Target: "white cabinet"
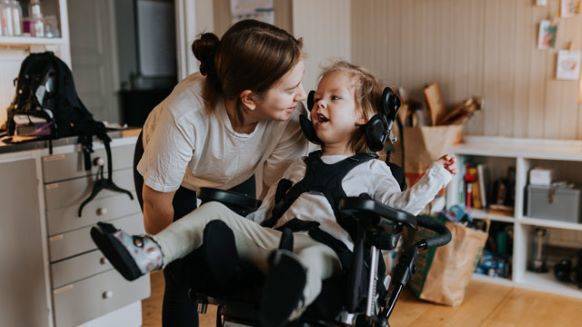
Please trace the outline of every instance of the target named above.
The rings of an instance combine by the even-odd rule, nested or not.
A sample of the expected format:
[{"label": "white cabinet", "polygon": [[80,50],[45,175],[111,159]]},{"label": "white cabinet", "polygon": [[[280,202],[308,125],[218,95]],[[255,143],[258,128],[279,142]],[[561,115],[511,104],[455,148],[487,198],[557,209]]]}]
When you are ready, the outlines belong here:
[{"label": "white cabinet", "polygon": [[[141,322],[141,308],[138,302],[150,295],[150,282],[147,276],[133,282],[126,281],[112,267],[97,249],[90,237],[89,230],[97,221],[108,221],[131,233],[144,233],[142,214],[134,192],[132,161],[136,138],[119,138],[112,141],[113,165],[113,180],[119,186],[133,193],[134,201],[125,194],[104,190],[86,206],[81,217],[77,216],[79,205],[88,197],[94,186],[95,172],[85,172],[79,145],[54,146],[54,154],[50,155],[46,149],[0,154],[0,220],[2,224],[0,232],[0,326],[46,326],[67,327],[76,326],[89,322],[89,326],[138,326]],[[91,157],[104,156],[102,143],[94,142],[95,151]]]},{"label": "white cabinet", "polygon": [[37,173],[37,161],[33,158],[26,159],[4,160],[0,157],[0,186],[2,190],[0,194],[0,221],[2,225],[0,232],[0,326],[49,326],[51,318],[47,293],[49,287],[45,267],[43,255],[43,243],[39,193],[40,177]]}]

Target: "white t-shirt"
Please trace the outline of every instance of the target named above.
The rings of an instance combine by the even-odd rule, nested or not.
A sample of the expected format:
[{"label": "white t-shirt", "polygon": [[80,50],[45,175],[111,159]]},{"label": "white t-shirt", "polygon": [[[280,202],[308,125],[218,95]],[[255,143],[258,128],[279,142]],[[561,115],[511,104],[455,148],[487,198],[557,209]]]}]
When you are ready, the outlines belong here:
[{"label": "white t-shirt", "polygon": [[178,84],[169,96],[158,105],[149,115],[143,129],[144,154],[137,167],[138,171],[144,178],[144,183],[153,189],[162,192],[176,191],[181,185],[188,189],[197,190],[201,187],[210,187],[222,189],[229,189],[245,181],[255,174],[257,179],[257,193],[261,194],[263,184],[268,186],[277,181],[292,161],[307,154],[307,142],[301,132],[298,117],[303,107],[300,105],[289,121],[260,121],[251,134],[238,133],[233,129],[222,101],[218,101],[213,111],[206,110],[202,92],[204,77],[198,73],[189,76]]},{"label": "white t-shirt", "polygon": [[[375,200],[379,201],[388,206],[406,211],[415,215],[421,212],[428,203],[433,200],[441,188],[445,186],[450,182],[452,175],[440,164],[434,164],[415,185],[402,192],[399,185],[393,176],[389,167],[382,160],[372,159],[353,168],[342,180],[342,186],[347,196],[358,196],[363,193],[367,193]],[[348,246],[352,251],[353,243],[348,233],[337,222],[332,207],[323,194],[315,192],[304,192],[281,217],[274,228],[280,227],[295,217],[305,221],[315,221],[320,224],[319,228],[333,236]],[[258,223],[270,218],[277,186],[273,185],[269,190],[260,208],[246,217]],[[306,172],[306,165],[303,159],[294,161],[285,172],[282,178],[288,179],[294,184],[302,180]],[[349,157],[345,155],[331,155],[320,157],[325,164],[333,164]]]}]

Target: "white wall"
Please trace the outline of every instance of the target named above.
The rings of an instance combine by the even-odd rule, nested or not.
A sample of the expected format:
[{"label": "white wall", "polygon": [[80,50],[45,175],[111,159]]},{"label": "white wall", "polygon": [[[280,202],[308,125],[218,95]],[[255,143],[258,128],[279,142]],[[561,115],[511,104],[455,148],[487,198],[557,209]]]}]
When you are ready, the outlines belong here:
[{"label": "white wall", "polygon": [[304,86],[306,90],[314,89],[322,67],[334,59],[340,59],[351,60],[351,0],[294,0],[292,4],[292,20],[293,32],[295,36],[303,37],[304,43],[304,50],[307,55],[306,64],[306,73],[304,81]]}]

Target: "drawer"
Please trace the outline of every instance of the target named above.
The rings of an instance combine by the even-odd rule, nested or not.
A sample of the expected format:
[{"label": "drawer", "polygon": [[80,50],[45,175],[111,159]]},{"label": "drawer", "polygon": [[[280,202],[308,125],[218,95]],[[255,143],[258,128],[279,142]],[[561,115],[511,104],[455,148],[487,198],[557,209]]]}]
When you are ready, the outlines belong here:
[{"label": "drawer", "polygon": [[[70,232],[59,234],[49,237],[50,262],[55,262],[67,258],[71,256],[87,252],[96,249],[96,247],[90,236],[90,226]],[[139,215],[135,215],[111,221],[117,228],[122,229],[132,234],[144,234],[143,220],[141,214]]]},{"label": "drawer", "polygon": [[65,260],[59,262],[51,265],[52,288],[59,288],[67,284],[70,284],[87,278],[94,275],[113,269],[111,265],[99,250],[96,250],[91,252]]},{"label": "drawer", "polygon": [[[53,183],[45,185],[45,200],[46,210],[50,210],[75,206],[78,208],[83,201],[89,197],[93,188],[94,176],[88,176],[63,182]],[[133,174],[133,170],[122,170],[113,172],[113,180],[115,184],[122,188],[132,192],[136,202],[134,189]],[[117,195],[123,195],[123,193],[114,192],[109,190],[103,190],[97,195],[96,199],[100,199]],[[128,196],[124,196],[129,200]]]},{"label": "drawer", "polygon": [[144,276],[139,279],[132,282],[127,281],[116,271],[112,270],[92,277],[88,279],[53,290],[53,295],[56,327],[68,327],[75,326],[96,318],[150,296],[150,284],[148,275]]},{"label": "drawer", "polygon": [[47,222],[49,235],[53,235],[73,230],[92,225],[100,221],[105,221],[141,213],[141,209],[137,199],[131,200],[126,194],[116,193],[117,195],[105,198],[97,198],[87,204],[83,210],[82,217],[78,217],[78,213],[79,205],[70,206],[65,208],[53,209],[47,211]]},{"label": "drawer", "polygon": [[[46,156],[42,158],[43,182],[48,183],[59,181],[86,176],[97,172],[97,166],[92,166],[91,172],[85,170],[84,163],[84,157],[82,151],[76,151],[71,153]],[[113,170],[133,169],[133,155],[135,145],[130,145],[118,146],[112,148]],[[91,154],[92,161],[98,157],[104,159],[107,163],[107,157],[105,149],[100,149]],[[107,164],[105,164],[105,170],[107,170]]]}]

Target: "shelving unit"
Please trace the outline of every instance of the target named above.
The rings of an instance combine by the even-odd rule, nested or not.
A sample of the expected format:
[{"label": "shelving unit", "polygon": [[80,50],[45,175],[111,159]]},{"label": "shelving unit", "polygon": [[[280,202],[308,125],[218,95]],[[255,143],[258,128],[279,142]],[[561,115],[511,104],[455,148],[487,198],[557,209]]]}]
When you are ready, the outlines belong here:
[{"label": "shelving unit", "polygon": [[[52,51],[71,67],[71,58],[69,36],[69,24],[67,6],[67,0],[43,0],[41,3],[44,15],[56,16],[61,37],[55,38],[47,38],[24,36],[0,36],[0,108],[6,108],[11,102],[15,92],[14,80],[18,75],[20,65],[29,53],[37,52]],[[0,121],[6,121],[6,114],[5,110],[0,110]],[[21,4],[25,4],[25,0],[20,0]]]},{"label": "shelving unit", "polygon": [[10,46],[20,46],[27,47],[33,45],[62,45],[67,42],[62,38],[43,38],[37,37],[15,36],[0,36],[0,45],[5,46],[3,47]]},{"label": "shelving unit", "polygon": [[[572,141],[521,139],[493,137],[467,136],[463,143],[452,148],[449,152],[460,158],[486,163],[493,170],[497,170],[495,176],[509,165],[516,166],[515,207],[512,215],[473,209],[467,211],[475,218],[512,224],[514,238],[513,242],[512,275],[510,279],[473,274],[473,279],[508,286],[514,286],[579,298],[582,298],[582,291],[572,284],[565,284],[556,280],[551,272],[541,274],[528,271],[527,266],[529,239],[532,228],[539,227],[550,228],[556,230],[566,230],[582,233],[582,223],[572,223],[526,216],[524,207],[528,173],[531,168],[537,165],[557,167],[558,178],[571,180],[575,182],[582,182],[582,141]],[[447,207],[458,204],[460,191],[459,187],[462,183],[463,174],[458,174],[449,185],[447,192]],[[582,235],[578,239],[577,248],[582,248]]]}]

